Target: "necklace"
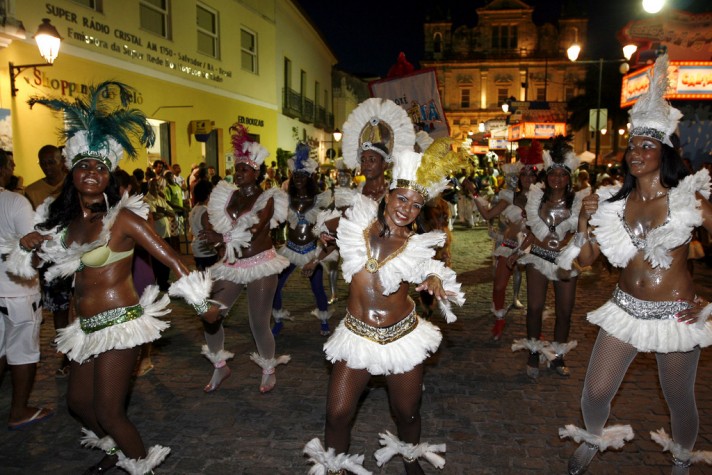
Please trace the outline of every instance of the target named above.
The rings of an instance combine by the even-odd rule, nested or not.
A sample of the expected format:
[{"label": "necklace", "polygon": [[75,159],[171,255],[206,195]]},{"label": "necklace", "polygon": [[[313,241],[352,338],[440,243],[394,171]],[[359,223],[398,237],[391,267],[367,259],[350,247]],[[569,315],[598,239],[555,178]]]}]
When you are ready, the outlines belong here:
[{"label": "necklace", "polygon": [[371,228],[376,221],[375,219],[364,229],[363,234],[365,243],[367,260],[364,267],[369,273],[375,273],[388,262],[395,258],[404,251],[408,243],[410,234],[401,247],[392,253],[380,262],[372,256],[370,242],[370,232]]},{"label": "necklace", "polygon": [[240,194],[244,197],[250,197],[254,195],[259,189],[259,187],[255,184],[250,185],[244,186],[239,188]]}]

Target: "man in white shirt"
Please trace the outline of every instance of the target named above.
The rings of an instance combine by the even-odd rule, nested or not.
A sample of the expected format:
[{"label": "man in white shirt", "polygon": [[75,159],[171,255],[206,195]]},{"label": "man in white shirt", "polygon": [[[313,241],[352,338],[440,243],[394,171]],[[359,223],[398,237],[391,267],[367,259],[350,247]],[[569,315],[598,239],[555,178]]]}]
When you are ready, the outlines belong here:
[{"label": "man in white shirt", "polygon": [[[12,380],[12,398],[8,424],[10,430],[22,429],[52,416],[54,412],[49,409],[28,406],[29,396],[33,385],[40,356],[39,334],[42,317],[42,311],[39,281],[37,277],[29,280],[21,279],[7,272],[7,268],[4,259],[0,259],[0,374],[9,366]],[[29,201],[23,196],[5,189],[14,171],[14,162],[5,151],[0,150],[0,237],[4,241],[15,241],[33,230],[34,211]]]}]

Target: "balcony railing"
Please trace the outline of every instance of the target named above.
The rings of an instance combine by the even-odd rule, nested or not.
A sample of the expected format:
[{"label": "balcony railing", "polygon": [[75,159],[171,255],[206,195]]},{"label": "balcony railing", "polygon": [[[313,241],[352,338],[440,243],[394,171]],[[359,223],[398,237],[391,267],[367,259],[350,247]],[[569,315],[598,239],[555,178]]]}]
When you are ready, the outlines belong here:
[{"label": "balcony railing", "polygon": [[312,123],[317,127],[327,131],[333,130],[334,122],[334,118],[332,113],[328,113],[324,107],[316,107],[314,101],[305,97],[296,91],[289,88],[284,88],[282,96],[282,113],[288,117],[295,118],[306,124]]}]

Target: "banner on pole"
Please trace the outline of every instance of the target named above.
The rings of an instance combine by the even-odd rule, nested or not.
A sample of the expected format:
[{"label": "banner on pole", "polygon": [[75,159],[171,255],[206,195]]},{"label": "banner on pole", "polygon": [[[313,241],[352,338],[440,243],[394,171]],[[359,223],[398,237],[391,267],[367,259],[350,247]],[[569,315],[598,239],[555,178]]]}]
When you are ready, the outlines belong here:
[{"label": "banner on pole", "polygon": [[448,137],[450,133],[448,124],[441,103],[435,68],[418,70],[407,75],[369,82],[369,86],[372,96],[391,100],[405,109],[416,127],[416,131],[423,130],[430,134],[432,138]]}]

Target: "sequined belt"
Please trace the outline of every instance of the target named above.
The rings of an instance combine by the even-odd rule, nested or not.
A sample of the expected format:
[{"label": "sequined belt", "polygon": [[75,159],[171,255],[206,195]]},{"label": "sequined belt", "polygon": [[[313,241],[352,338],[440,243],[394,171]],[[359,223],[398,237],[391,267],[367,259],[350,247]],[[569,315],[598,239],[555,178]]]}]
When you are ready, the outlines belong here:
[{"label": "sequined belt", "polygon": [[533,255],[552,263],[556,263],[555,262],[559,255],[561,251],[556,251],[543,248],[533,245],[532,244],[530,252]]},{"label": "sequined belt", "polygon": [[383,345],[396,341],[414,330],[418,324],[418,319],[414,308],[409,315],[402,320],[393,325],[386,327],[374,327],[356,318],[347,311],[344,321],[344,325],[348,330],[357,335],[377,343]]},{"label": "sequined belt", "polygon": [[133,306],[116,308],[108,310],[87,318],[80,318],[80,326],[83,332],[87,334],[91,333],[116,325],[137,319],[143,315],[143,310],[142,305],[138,304]]},{"label": "sequined belt", "polygon": [[277,254],[274,248],[272,248],[267,250],[250,257],[242,259],[238,259],[232,263],[223,263],[226,267],[243,268],[250,268],[275,258]]},{"label": "sequined belt", "polygon": [[500,244],[500,246],[505,247],[512,249],[516,249],[518,246],[518,242],[514,240],[510,239],[503,239]]},{"label": "sequined belt", "polygon": [[678,312],[692,307],[688,302],[670,301],[649,301],[636,298],[620,289],[616,286],[611,300],[623,310],[635,318],[643,320],[660,320],[675,319]]},{"label": "sequined belt", "polygon": [[291,250],[297,253],[302,254],[307,254],[317,248],[316,240],[311,242],[303,245],[300,245],[290,241],[286,241],[286,247]]}]

